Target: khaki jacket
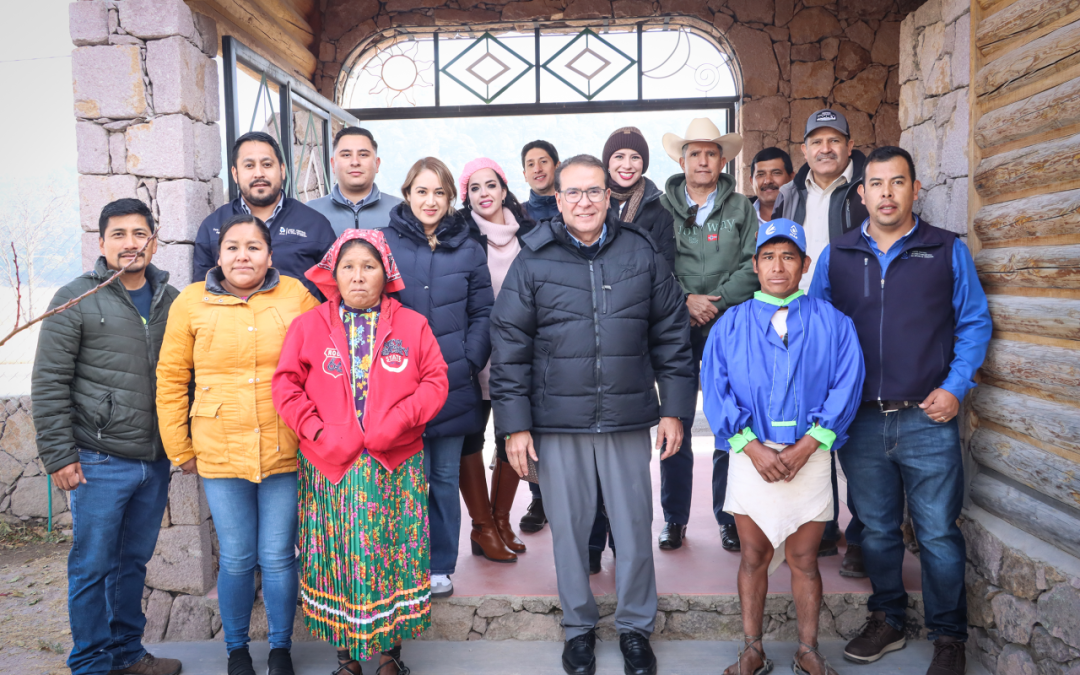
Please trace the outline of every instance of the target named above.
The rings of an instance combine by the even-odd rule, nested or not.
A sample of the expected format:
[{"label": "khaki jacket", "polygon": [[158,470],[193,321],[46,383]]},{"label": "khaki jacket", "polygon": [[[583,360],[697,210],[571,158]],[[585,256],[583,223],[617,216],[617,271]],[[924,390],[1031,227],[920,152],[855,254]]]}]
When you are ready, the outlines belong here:
[{"label": "khaki jacket", "polygon": [[[196,457],[199,476],[206,478],[242,478],[256,483],[274,474],[296,471],[297,437],[275,413],[270,386],[288,326],[297,317],[319,304],[299,281],[270,270],[263,287],[245,301],[226,292],[220,285],[220,270],[214,268],[207,276],[207,281],[191,284],[178,295],[171,309],[157,368],[157,406],[160,431],[166,454],[175,466]],[[194,370],[194,401],[190,405],[188,390]]]}]

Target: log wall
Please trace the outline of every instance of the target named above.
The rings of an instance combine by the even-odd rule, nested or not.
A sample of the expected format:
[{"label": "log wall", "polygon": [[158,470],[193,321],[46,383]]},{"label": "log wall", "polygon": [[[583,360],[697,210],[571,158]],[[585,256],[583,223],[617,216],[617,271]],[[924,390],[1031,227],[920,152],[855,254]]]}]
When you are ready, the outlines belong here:
[{"label": "log wall", "polygon": [[973,168],[970,239],[980,277],[989,296],[995,332],[981,375],[981,384],[969,399],[970,453],[980,469],[969,490],[973,504],[1074,556],[1080,556],[1080,276],[1080,0],[972,0],[971,164]]}]

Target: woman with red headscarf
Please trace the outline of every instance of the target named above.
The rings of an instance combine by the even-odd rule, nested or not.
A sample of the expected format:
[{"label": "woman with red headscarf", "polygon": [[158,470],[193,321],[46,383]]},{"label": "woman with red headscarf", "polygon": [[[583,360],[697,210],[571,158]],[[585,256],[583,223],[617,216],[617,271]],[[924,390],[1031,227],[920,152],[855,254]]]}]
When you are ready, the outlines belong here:
[{"label": "woman with red headscarf", "polygon": [[428,485],[423,473],[422,433],[444,404],[448,393],[447,368],[427,320],[389,295],[405,287],[381,230],[346,230],[317,265],[305,274],[329,300],[296,319],[288,330],[272,385],[274,404],[282,419],[300,438],[300,588],[306,624],[313,635],[338,646],[339,673],[359,675],[360,661],[381,654],[377,675],[406,675],[400,652],[402,639],[419,636],[430,624],[429,537],[427,515]]}]

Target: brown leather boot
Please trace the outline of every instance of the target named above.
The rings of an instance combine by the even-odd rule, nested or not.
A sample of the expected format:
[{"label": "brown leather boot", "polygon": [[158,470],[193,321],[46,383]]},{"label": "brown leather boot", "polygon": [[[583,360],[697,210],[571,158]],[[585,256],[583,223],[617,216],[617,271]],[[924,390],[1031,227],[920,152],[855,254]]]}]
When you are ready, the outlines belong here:
[{"label": "brown leather boot", "polygon": [[526,546],[515,534],[512,529],[509,520],[511,508],[513,504],[520,478],[508,462],[497,460],[492,479],[491,493],[492,513],[496,528],[503,542],[508,549],[517,553],[526,552]]},{"label": "brown leather boot", "polygon": [[489,560],[502,563],[516,562],[517,555],[505,545],[500,537],[492,517],[491,505],[488,497],[483,456],[480,451],[462,457],[460,463],[459,487],[472,521],[471,538],[473,555],[482,555]]}]

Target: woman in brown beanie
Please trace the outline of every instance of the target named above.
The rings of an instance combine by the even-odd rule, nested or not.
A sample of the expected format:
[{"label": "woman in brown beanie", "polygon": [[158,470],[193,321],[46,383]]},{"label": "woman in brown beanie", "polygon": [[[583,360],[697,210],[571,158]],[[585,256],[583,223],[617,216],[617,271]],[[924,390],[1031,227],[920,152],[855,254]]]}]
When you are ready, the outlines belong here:
[{"label": "woman in brown beanie", "polygon": [[602,153],[602,160],[608,171],[608,186],[611,190],[611,205],[623,222],[631,223],[651,236],[671,270],[674,266],[675,244],[673,224],[673,217],[662,205],[660,199],[663,193],[652,181],[644,176],[649,167],[649,149],[646,141],[640,130],[635,127],[623,127],[612,133],[607,140]]}]

